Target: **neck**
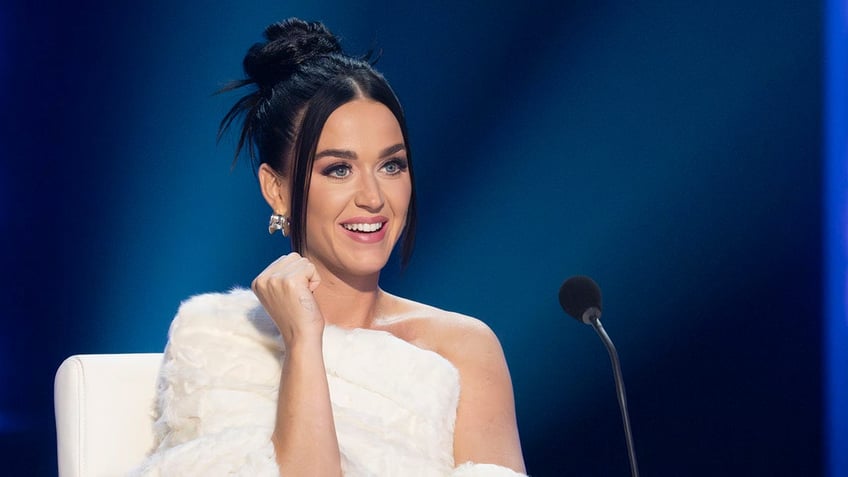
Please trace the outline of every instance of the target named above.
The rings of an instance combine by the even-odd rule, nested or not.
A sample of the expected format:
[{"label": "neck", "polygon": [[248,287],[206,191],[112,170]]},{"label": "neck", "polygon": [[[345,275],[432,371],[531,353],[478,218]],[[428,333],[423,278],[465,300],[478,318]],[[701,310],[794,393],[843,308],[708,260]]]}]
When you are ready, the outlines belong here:
[{"label": "neck", "polygon": [[314,295],[326,323],[345,328],[370,328],[378,311],[381,298],[384,294],[378,285],[379,273],[372,276],[342,278],[332,273],[326,269],[320,266],[321,285],[315,290]]}]

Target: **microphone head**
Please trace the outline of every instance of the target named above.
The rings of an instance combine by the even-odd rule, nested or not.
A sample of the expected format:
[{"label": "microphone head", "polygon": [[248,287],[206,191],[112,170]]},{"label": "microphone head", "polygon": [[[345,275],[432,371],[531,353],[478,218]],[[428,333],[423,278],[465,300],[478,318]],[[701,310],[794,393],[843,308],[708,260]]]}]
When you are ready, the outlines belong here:
[{"label": "microphone head", "polygon": [[565,312],[577,320],[590,325],[589,317],[583,316],[594,307],[595,318],[599,318],[602,307],[602,301],[600,288],[592,279],[586,276],[576,276],[566,279],[559,290],[559,301]]}]

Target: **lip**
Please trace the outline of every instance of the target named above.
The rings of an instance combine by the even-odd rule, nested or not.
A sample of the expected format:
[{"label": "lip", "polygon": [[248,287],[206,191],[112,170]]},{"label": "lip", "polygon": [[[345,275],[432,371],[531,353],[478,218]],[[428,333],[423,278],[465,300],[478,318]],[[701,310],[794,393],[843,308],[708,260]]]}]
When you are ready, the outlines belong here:
[{"label": "lip", "polygon": [[[356,242],[368,244],[380,242],[386,237],[388,220],[385,216],[373,216],[371,217],[353,217],[345,220],[339,223],[340,228],[345,234]],[[349,230],[344,227],[345,224],[358,224],[370,224],[383,223],[382,228],[376,232],[367,233],[357,232]]]}]

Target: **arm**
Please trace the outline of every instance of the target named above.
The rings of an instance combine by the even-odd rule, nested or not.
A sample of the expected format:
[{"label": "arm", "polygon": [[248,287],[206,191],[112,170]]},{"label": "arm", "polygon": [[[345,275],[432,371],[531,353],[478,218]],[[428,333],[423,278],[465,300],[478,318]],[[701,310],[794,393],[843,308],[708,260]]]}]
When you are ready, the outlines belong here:
[{"label": "arm", "polygon": [[516,420],[512,384],[504,355],[498,339],[488,326],[478,320],[466,319],[459,328],[451,333],[450,349],[445,355],[459,368],[461,389],[456,421],[454,443],[454,456],[457,466],[467,462],[491,464],[508,468],[521,473],[525,472]]},{"label": "arm", "polygon": [[282,369],[277,410],[277,419],[272,439],[282,476],[341,476],[340,458],[320,340],[317,344],[312,343],[294,344],[288,345],[288,354]]},{"label": "arm", "polygon": [[286,357],[281,371],[276,422],[271,439],[282,475],[289,477],[306,476],[341,476],[340,455],[330,400],[322,349],[324,321],[312,293],[321,283],[314,266],[306,259],[294,253],[274,262],[254,280],[252,287],[260,301],[279,329],[286,347]]}]

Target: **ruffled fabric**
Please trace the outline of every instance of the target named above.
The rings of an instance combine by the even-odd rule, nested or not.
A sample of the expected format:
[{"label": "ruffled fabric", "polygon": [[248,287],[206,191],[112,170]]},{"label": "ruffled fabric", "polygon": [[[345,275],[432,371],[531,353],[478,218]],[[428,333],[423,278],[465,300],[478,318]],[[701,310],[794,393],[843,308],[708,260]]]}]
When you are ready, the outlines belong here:
[{"label": "ruffled fabric", "polygon": [[276,461],[274,449],[270,439],[270,432],[264,429],[245,426],[202,436],[170,448],[161,448],[154,453],[138,468],[128,475],[132,476],[161,477],[191,476],[228,477],[279,477],[280,473]]},{"label": "ruffled fabric", "polygon": [[191,298],[182,304],[169,330],[169,338],[159,375],[154,433],[156,440],[156,449],[130,476],[188,476],[193,475],[278,477],[279,472],[270,438],[273,431],[283,351],[278,331],[251,292],[244,290],[235,290],[228,294],[207,294]]},{"label": "ruffled fabric", "polygon": [[[182,304],[171,326],[159,379],[155,432],[157,444],[153,453],[130,475],[140,477],[175,476],[228,476],[275,477],[280,476],[270,438],[274,427],[280,374],[285,352],[279,332],[251,291],[238,289],[225,294],[196,295]],[[327,325],[324,334],[324,358],[344,474],[349,477],[384,476],[425,477],[512,477],[519,474],[498,466],[469,463],[453,469],[453,433],[459,394],[459,373],[453,365],[438,354],[410,344],[386,332],[360,329],[348,330]]]}]

